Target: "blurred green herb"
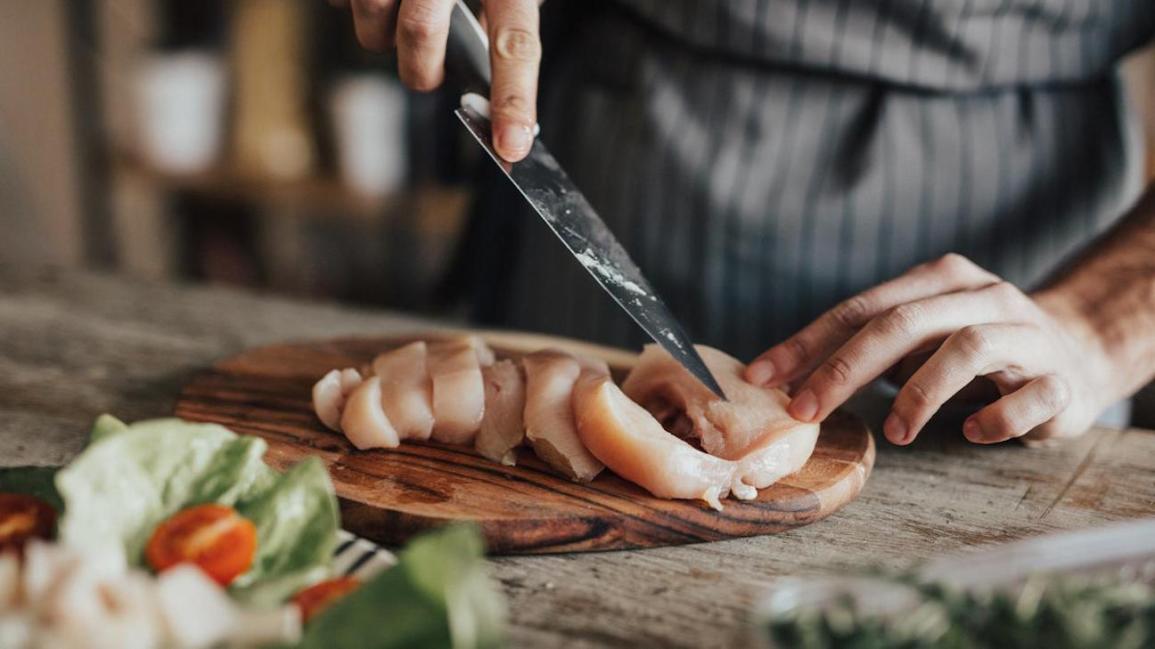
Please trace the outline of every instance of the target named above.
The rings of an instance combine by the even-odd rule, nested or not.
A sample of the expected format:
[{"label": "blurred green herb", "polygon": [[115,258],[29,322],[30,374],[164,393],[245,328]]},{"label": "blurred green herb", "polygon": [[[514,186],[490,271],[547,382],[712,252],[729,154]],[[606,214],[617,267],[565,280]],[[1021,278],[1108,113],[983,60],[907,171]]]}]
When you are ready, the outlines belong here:
[{"label": "blurred green herb", "polygon": [[918,583],[905,576],[892,579],[917,590],[921,601],[915,606],[898,614],[883,616],[867,615],[857,610],[848,598],[825,610],[804,610],[770,620],[765,629],[773,646],[782,649],[976,649],[991,647],[1006,649],[1046,647],[1050,649],[1138,649],[1155,647],[1155,585],[1087,577],[1053,577],[1037,576],[1013,589],[979,593],[955,590],[933,583]]}]

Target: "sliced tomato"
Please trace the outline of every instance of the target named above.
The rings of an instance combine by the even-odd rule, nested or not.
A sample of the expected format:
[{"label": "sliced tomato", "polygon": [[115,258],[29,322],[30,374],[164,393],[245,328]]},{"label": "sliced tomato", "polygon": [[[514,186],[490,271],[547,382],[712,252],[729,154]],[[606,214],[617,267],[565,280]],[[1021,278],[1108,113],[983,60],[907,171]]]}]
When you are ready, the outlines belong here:
[{"label": "sliced tomato", "polygon": [[311,618],[342,597],[355,590],[360,586],[360,581],[352,577],[340,577],[320,582],[302,590],[293,598],[293,602],[300,608],[303,622],[308,622]]},{"label": "sliced tomato", "polygon": [[217,583],[226,586],[249,569],[255,556],[257,541],[256,529],[252,522],[239,515],[234,508],[217,504],[205,504],[182,510],[160,524],[155,530],[146,547],[146,560],[157,573],[184,562],[195,564]]},{"label": "sliced tomato", "polygon": [[38,498],[24,494],[0,493],[0,553],[11,551],[21,553],[25,544],[31,539],[35,538],[50,539],[56,524],[57,512],[48,503]]}]

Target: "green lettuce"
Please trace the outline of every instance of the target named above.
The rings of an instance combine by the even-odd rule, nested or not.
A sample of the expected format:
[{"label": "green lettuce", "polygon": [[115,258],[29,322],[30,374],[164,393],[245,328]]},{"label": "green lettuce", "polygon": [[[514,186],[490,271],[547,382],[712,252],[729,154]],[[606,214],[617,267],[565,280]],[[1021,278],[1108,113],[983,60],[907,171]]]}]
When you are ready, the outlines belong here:
[{"label": "green lettuce", "polygon": [[387,649],[417,647],[451,647],[455,649],[482,649],[502,646],[505,615],[504,601],[489,577],[483,555],[483,542],[475,526],[453,525],[417,538],[399,553],[397,565],[375,577],[325,610],[309,625],[298,649]]},{"label": "green lettuce", "polygon": [[0,493],[12,493],[25,494],[37,497],[47,502],[58,512],[63,509],[63,503],[55,487],[54,481],[58,468],[50,466],[23,466],[21,467],[8,467],[0,469]]},{"label": "green lettuce", "polygon": [[131,564],[143,565],[143,549],[157,524],[182,509],[207,502],[232,506],[256,525],[259,547],[252,568],[235,582],[232,589],[237,598],[260,605],[282,601],[301,587],[324,576],[334,548],[339,521],[335,495],[324,466],[317,458],[306,459],[284,474],[277,474],[261,460],[267,445],[258,437],[238,436],[220,425],[185,422],[177,419],[158,419],[127,425],[105,415],[95,424],[91,444],[70,464],[58,472],[55,482],[66,509],[58,530],[63,542],[88,545],[115,544],[123,547]]}]

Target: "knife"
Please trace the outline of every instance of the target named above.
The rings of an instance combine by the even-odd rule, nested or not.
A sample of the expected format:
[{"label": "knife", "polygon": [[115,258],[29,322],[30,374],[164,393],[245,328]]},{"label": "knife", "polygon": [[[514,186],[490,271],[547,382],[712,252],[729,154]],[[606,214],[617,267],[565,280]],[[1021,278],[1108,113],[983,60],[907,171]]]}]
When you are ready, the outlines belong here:
[{"label": "knife", "polygon": [[[724,399],[724,392],[692,344],[685,331],[619,242],[540,140],[535,138],[529,153],[522,161],[510,163],[502,159],[493,149],[489,119],[478,108],[464,103],[455,113],[472,135],[576,259],[646,333],[715,394]],[[471,10],[461,0],[457,0],[452,15],[446,61],[449,73],[467,90],[488,96],[491,76],[487,37]]]}]

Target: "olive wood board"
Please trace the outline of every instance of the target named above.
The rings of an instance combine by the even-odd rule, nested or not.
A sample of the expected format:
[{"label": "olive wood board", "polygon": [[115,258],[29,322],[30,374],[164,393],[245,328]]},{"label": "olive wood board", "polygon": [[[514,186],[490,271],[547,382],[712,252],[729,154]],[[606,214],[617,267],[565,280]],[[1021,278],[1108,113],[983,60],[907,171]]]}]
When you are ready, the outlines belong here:
[{"label": "olive wood board", "polygon": [[[189,420],[220,423],[239,433],[260,436],[268,442],[267,462],[281,470],[312,454],[326,463],[341,503],[343,528],[376,542],[396,546],[418,532],[454,521],[471,521],[479,525],[493,554],[555,553],[642,548],[684,544],[775,533],[818,521],[850,502],[862,489],[874,463],[875,444],[864,422],[839,411],[823,422],[815,451],[802,470],[761,491],[754,501],[724,500],[721,512],[700,501],[660,499],[606,470],[589,484],[575,483],[552,472],[527,449],[520,450],[517,467],[500,465],[475,454],[471,448],[426,442],[405,442],[398,449],[358,451],[341,435],[325,428],[313,413],[310,388],[330,368],[365,367],[377,353],[416,339],[432,340],[448,334],[442,331],[405,336],[291,342],[252,349],[220,361],[185,385],[176,405],[176,415]],[[534,334],[482,332],[499,357],[512,357],[549,346],[606,359],[620,382],[637,356],[627,351]]]}]

